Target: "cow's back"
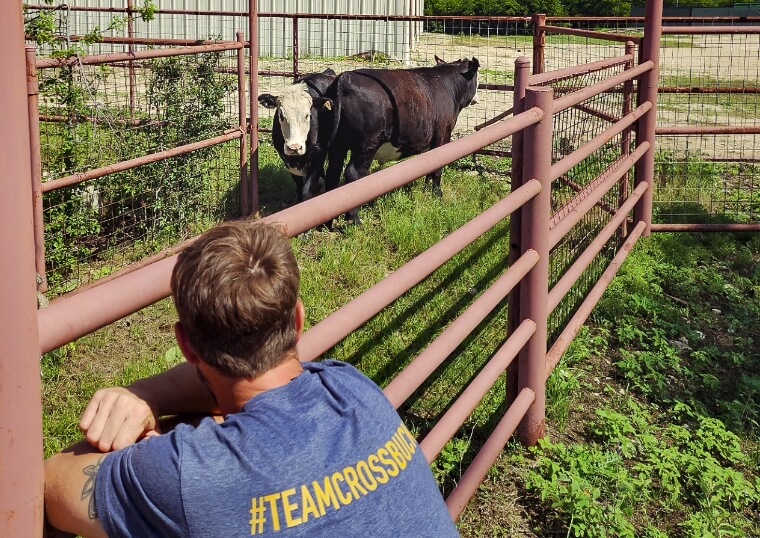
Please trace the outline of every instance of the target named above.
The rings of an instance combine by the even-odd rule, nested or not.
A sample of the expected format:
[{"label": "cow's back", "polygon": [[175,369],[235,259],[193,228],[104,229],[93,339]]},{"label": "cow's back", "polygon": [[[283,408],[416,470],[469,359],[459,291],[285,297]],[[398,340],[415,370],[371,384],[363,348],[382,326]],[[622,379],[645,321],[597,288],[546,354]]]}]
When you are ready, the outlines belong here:
[{"label": "cow's back", "polygon": [[340,125],[336,127],[341,134],[339,142],[354,150],[359,143],[375,142],[378,137],[380,143],[389,142],[401,151],[401,157],[415,155],[438,145],[437,136],[444,132],[451,132],[461,109],[456,97],[455,78],[460,76],[454,70],[440,67],[405,69],[362,69],[341,74],[336,82],[341,89],[336,98],[340,100]]}]

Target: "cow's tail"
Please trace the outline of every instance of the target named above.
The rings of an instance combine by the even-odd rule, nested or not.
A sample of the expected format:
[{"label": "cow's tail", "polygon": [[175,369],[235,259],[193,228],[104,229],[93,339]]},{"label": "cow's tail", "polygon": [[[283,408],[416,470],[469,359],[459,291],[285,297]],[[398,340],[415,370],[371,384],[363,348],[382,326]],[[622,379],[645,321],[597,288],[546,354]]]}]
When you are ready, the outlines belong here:
[{"label": "cow's tail", "polygon": [[335,86],[335,94],[333,99],[334,103],[333,120],[332,129],[328,141],[328,148],[332,146],[337,135],[338,129],[340,122],[342,106],[342,98],[346,82],[346,74],[340,74],[334,82]]}]

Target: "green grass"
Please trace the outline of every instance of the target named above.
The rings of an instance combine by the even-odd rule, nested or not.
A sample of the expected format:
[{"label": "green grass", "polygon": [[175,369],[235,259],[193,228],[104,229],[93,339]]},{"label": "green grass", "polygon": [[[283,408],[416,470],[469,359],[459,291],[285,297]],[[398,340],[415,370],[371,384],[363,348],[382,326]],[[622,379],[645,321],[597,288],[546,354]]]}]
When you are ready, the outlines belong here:
[{"label": "green grass", "polygon": [[[548,383],[548,441],[532,452],[511,444],[493,468],[459,524],[463,536],[550,536],[553,531],[572,536],[757,536],[758,487],[760,395],[760,241],[756,237],[656,235],[637,248]],[[339,232],[314,231],[293,241],[302,271],[302,291],[310,327],[508,193],[508,182],[494,174],[473,173],[482,168],[505,169],[505,160],[480,158],[476,166],[469,159],[445,170],[443,200],[433,197],[422,181],[407,191],[391,193],[362,209],[363,227],[338,226]],[[351,362],[384,386],[491,283],[505,268],[505,224],[475,243],[325,355]],[[180,360],[172,335],[173,307],[167,299],[43,358],[45,451],[48,455],[78,439],[77,419],[93,390],[105,384],[122,384],[166,368]],[[417,435],[422,436],[504,340],[506,312],[503,304],[401,409],[405,418]],[[450,491],[503,412],[504,383],[497,384],[432,466],[445,492]],[[269,145],[263,144],[260,152],[263,213],[272,213],[293,202],[296,189]]]}]

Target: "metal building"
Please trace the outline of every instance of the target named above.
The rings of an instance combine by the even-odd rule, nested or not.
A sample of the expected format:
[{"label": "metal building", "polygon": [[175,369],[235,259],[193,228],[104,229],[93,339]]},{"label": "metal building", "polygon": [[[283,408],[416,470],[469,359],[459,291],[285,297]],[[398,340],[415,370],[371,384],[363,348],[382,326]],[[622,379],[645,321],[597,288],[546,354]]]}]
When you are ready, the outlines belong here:
[{"label": "metal building", "polygon": [[[298,54],[302,56],[323,57],[348,56],[367,52],[380,53],[394,59],[408,61],[411,48],[422,30],[422,22],[416,22],[382,19],[382,17],[415,16],[424,14],[424,0],[258,0],[259,14],[260,56],[282,58],[294,55],[294,36],[297,36]],[[233,40],[236,30],[247,31],[248,0],[153,0],[156,7],[170,13],[158,13],[150,23],[135,18],[133,29],[134,37]],[[75,35],[87,33],[97,25],[107,35],[124,34],[124,28],[109,32],[105,31],[114,19],[114,12],[77,11],[77,7],[110,8],[140,7],[143,0],[75,0],[63,6],[59,13],[62,34]],[[381,17],[379,20],[293,17],[294,14],[315,15],[365,15]]]}]

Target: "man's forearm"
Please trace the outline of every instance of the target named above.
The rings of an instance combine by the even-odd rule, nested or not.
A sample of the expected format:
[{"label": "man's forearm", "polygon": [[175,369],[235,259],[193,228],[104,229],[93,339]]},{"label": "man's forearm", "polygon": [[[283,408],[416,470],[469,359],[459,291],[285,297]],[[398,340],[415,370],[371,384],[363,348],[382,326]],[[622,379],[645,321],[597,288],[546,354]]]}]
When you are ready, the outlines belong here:
[{"label": "man's forearm", "polygon": [[188,363],[183,363],[167,371],[152,377],[140,380],[132,384],[127,388],[143,399],[151,406],[158,417],[191,413],[213,414],[220,412],[210,392],[202,382],[194,366]]}]

